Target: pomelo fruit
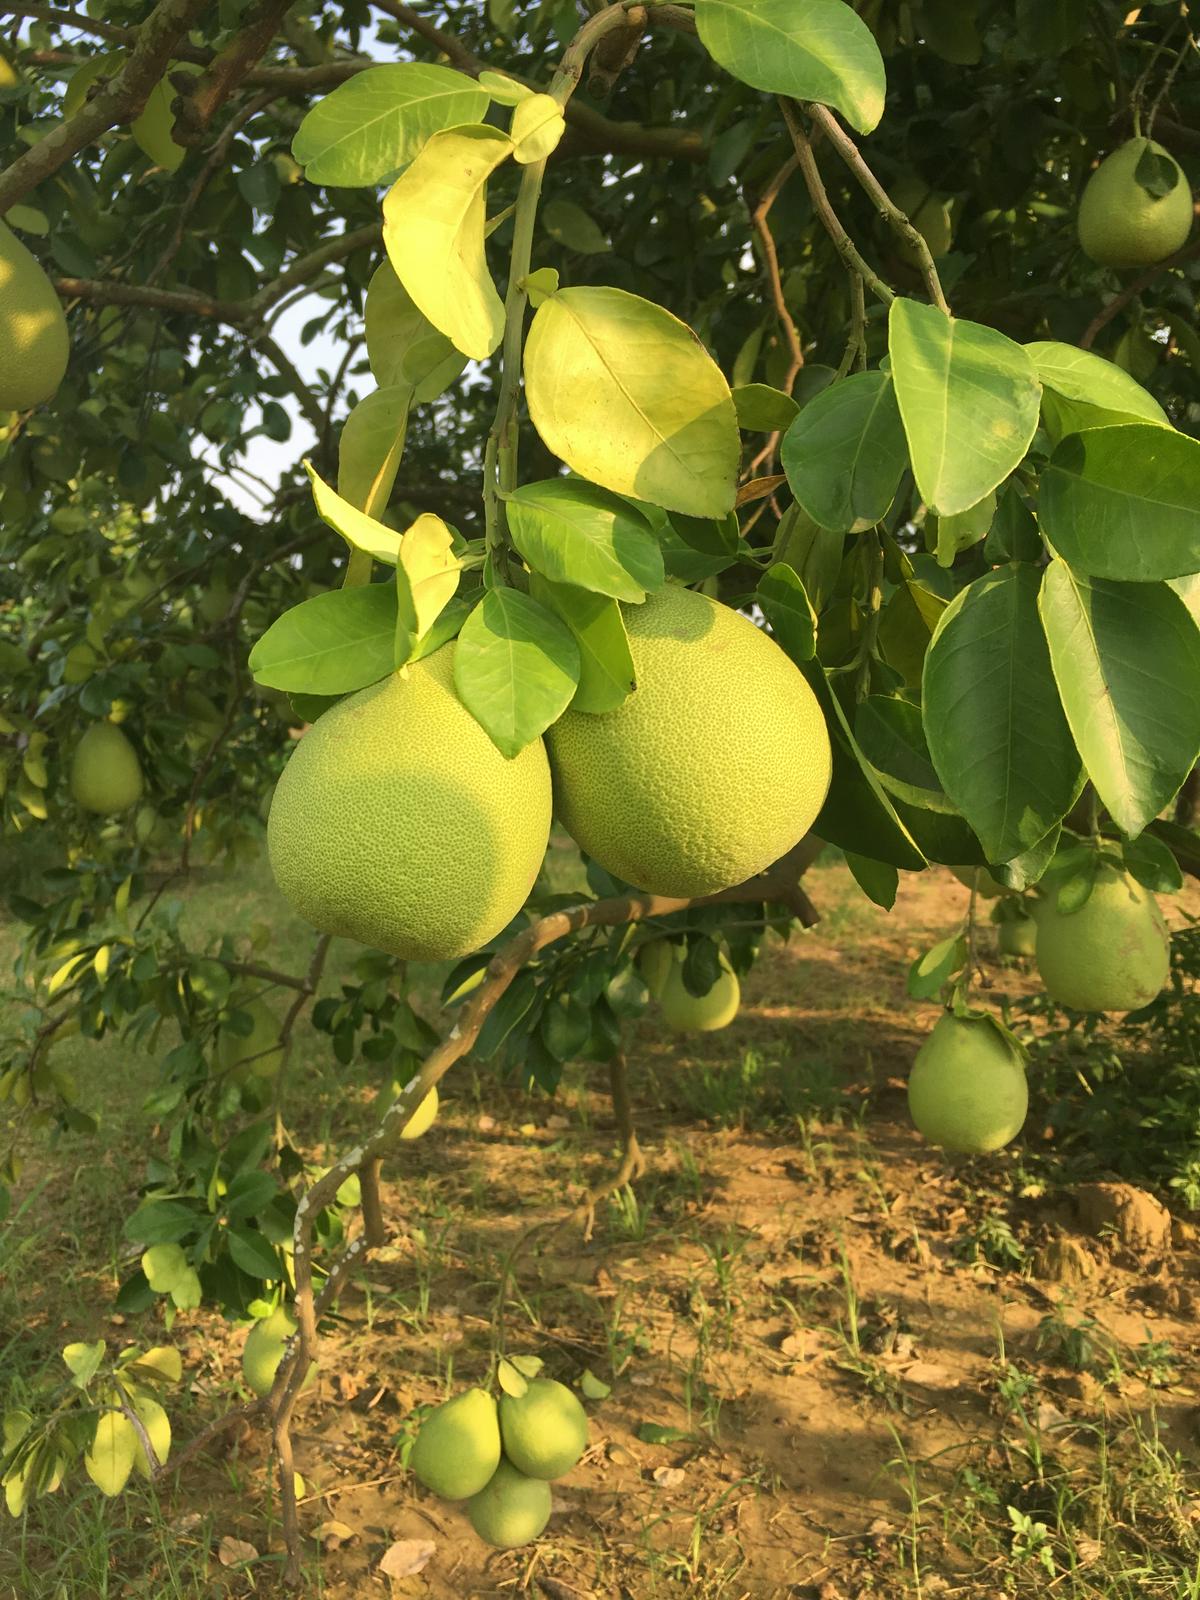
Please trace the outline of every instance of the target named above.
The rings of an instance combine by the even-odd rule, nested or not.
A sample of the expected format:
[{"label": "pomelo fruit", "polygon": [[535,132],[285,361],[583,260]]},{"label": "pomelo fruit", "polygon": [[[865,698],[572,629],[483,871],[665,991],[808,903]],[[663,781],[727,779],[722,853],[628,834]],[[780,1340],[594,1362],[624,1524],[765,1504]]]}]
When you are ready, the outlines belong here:
[{"label": "pomelo fruit", "polygon": [[0,411],[29,409],[53,397],[65,373],[69,354],[68,329],[59,298],[35,257],[4,222],[0,220]]},{"label": "pomelo fruit", "polygon": [[670,939],[651,940],[642,946],[637,957],[638,969],[652,998],[659,999],[665,983],[676,960],[677,947]]},{"label": "pomelo fruit", "polygon": [[541,740],[508,761],[453,693],[453,644],[336,704],[317,720],[299,742],[276,786],[268,823],[268,850],[277,885],[288,900],[317,927],[406,958],[438,961],[467,954],[487,942],[517,914],[532,888],[548,842],[551,805],[550,774]]},{"label": "pomelo fruit", "polygon": [[285,1307],[281,1306],[253,1325],[247,1336],[242,1355],[243,1374],[248,1387],[260,1398],[270,1393],[287,1343],[297,1329],[297,1322]]},{"label": "pomelo fruit", "polygon": [[[1079,242],[1085,254],[1098,264],[1119,267],[1147,266],[1163,260],[1185,244],[1192,226],[1193,204],[1188,180],[1168,152],[1155,142],[1141,137],[1131,139],[1106,158],[1090,177],[1082,195],[1077,220]],[[1175,167],[1176,183],[1169,192],[1158,199],[1143,188],[1134,175],[1146,147]]]},{"label": "pomelo fruit", "polygon": [[1017,917],[1010,917],[1000,921],[997,926],[997,939],[999,952],[1005,956],[1025,958],[1035,956],[1037,936],[1037,923],[1031,915],[1023,914]]},{"label": "pomelo fruit", "polygon": [[999,1150],[1020,1131],[1028,1110],[1028,1092],[1023,1061],[1015,1046],[1010,1045],[987,1018],[960,1018],[948,1013],[942,1016],[917,1054],[908,1082],[908,1103],[913,1122],[925,1139],[950,1151],[973,1154]]},{"label": "pomelo fruit", "polygon": [[229,1027],[219,1028],[216,1035],[216,1061],[219,1069],[237,1077],[241,1068],[245,1074],[264,1078],[272,1077],[278,1072],[283,1056],[283,1048],[279,1043],[280,1022],[272,1010],[259,998],[231,1000],[231,1008],[249,1014],[253,1024],[250,1034],[239,1034]]},{"label": "pomelo fruit", "polygon": [[552,1379],[534,1378],[523,1396],[502,1395],[499,1402],[499,1420],[504,1455],[517,1470],[529,1477],[547,1480],[559,1478],[573,1468],[586,1449],[588,1438],[588,1418],[576,1395],[564,1385]]},{"label": "pomelo fruit", "polygon": [[723,954],[720,958],[721,971],[711,988],[703,996],[695,996],[687,988],[683,978],[683,963],[673,962],[658,998],[664,1020],[673,1029],[680,1032],[716,1031],[729,1025],[737,1015],[740,1005],[740,983]]},{"label": "pomelo fruit", "polygon": [[506,1460],[501,1460],[488,1484],[470,1500],[466,1508],[471,1525],[482,1540],[496,1548],[511,1549],[528,1544],[539,1537],[547,1525],[551,1511],[551,1494],[548,1481],[525,1476]]},{"label": "pomelo fruit", "polygon": [[110,721],[92,723],[80,739],[73,756],[70,778],[71,793],[76,803],[84,809],[100,815],[116,815],[126,811],[140,800],[143,786],[142,773],[136,752],[126,735]]},{"label": "pomelo fruit", "polygon": [[469,1499],[488,1485],[500,1462],[501,1444],[496,1403],[492,1396],[477,1387],[438,1406],[421,1424],[409,1463],[416,1477],[428,1489],[449,1501]]},{"label": "pomelo fruit", "polygon": [[827,793],[831,769],[830,745],[822,713],[801,673],[771,638],[734,610],[693,591],[672,584],[640,605],[622,605],[638,687],[617,710],[600,715],[569,710],[546,732],[559,818],[578,843],[603,869],[648,892],[677,897],[703,896],[736,885],[764,870],[794,846],[813,824]]},{"label": "pomelo fruit", "polygon": [[1051,897],[1043,902],[1037,916],[1036,963],[1046,992],[1061,1005],[1080,1011],[1126,1011],[1138,1009],[1153,1000],[1167,981],[1170,965],[1169,936],[1153,895],[1130,875],[1109,864],[1100,865],[1089,899],[1077,910],[1064,915]]}]

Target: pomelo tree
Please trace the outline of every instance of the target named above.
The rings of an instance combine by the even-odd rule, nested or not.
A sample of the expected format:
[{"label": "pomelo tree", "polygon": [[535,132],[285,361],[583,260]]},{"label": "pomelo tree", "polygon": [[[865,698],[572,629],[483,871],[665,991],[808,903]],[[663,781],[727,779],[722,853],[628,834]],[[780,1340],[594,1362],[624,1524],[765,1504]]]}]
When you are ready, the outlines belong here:
[{"label": "pomelo tree", "polygon": [[[800,880],[823,843],[841,848],[864,894],[890,908],[900,876],[942,862],[1012,894],[1038,890],[1060,955],[1072,920],[1118,897],[1145,974],[1161,983],[1166,951],[1151,899],[1200,871],[1193,771],[1200,748],[1200,246],[1189,237],[1200,89],[1185,7],[822,0],[332,5],[128,3],[79,10],[16,6],[0,45],[0,723],[6,905],[24,932],[0,1038],[0,1101],[13,1130],[104,1138],[53,1054],[56,1038],[116,1033],[162,1056],[151,1108],[162,1131],[125,1225],[134,1260],[116,1301],[127,1315],[212,1304],[253,1325],[251,1412],[272,1426],[293,1581],[300,1553],[289,1419],[319,1349],[319,1318],[383,1232],[378,1171],[464,1054],[553,1090],[567,1060],[607,1060],[629,1167],[638,1158],[624,1078],[621,1028],[650,1002],[649,968],[686,1004],[736,987],[764,937],[815,917]],[[0,1472],[14,1513],[84,1463],[105,1492],[167,1464],[171,1428],[159,1391],[181,1375],[177,1352],[144,1339],[118,1354],[87,1344],[63,1352],[78,1404],[12,1414]],[[306,971],[272,962],[269,930],[190,945],[172,892],[195,865],[256,859],[267,815],[279,885],[317,929]],[[329,1172],[315,1174],[287,1135],[289,1047],[307,1025],[377,1071],[379,1122]],[[1006,1031],[975,1014],[975,893],[964,930],[915,964],[912,993],[948,998],[954,1038],[979,1041],[1004,1078],[1001,1114],[984,1134],[957,1102],[945,1142],[971,1150],[1010,1137],[1022,1085]],[[554,781],[557,813],[587,853],[590,896],[556,897],[538,880]],[[476,1519],[500,1538],[544,1524],[545,1492],[505,1480]],[[412,1009],[405,961],[453,958],[438,1019]],[[361,940],[355,986],[317,998],[333,933]],[[978,1049],[927,1056],[940,1076]],[[917,1121],[946,1123],[941,1090]]]}]

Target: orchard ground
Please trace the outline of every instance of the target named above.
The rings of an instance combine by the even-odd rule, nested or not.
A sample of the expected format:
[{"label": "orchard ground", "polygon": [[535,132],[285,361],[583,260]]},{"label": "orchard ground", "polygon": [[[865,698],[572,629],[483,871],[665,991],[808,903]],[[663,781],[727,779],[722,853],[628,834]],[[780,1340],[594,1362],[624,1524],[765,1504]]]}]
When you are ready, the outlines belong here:
[{"label": "orchard ground", "polygon": [[[500,1264],[525,1228],[558,1217],[616,1163],[603,1066],[573,1070],[556,1100],[523,1094],[470,1064],[450,1074],[435,1130],[384,1167],[390,1242],[355,1282],[326,1331],[320,1382],[301,1402],[295,1432],[308,1560],[306,1595],[626,1597],[929,1596],[1200,1597],[1200,1234],[1177,1195],[1173,1224],[1147,1192],[1095,1187],[1108,1176],[1080,1138],[1060,1150],[1034,1067],[1031,1122],[1016,1148],[971,1163],[942,1157],[910,1130],[903,1093],[906,1070],[938,1011],[905,996],[908,962],[960,921],[968,892],[943,869],[905,879],[890,917],[868,904],[835,858],[806,879],[823,918],[814,932],[771,946],[744,984],[743,1012],[725,1032],[692,1038],[668,1034],[651,1011],[628,1042],[645,1176],[600,1206],[590,1244],[575,1224],[530,1243],[505,1302],[509,1351],[544,1355],[549,1374],[572,1383],[587,1368],[613,1390],[592,1412],[589,1454],[555,1493],[555,1512],[543,1543],[508,1555],[484,1549],[460,1512],[416,1491],[400,1460],[414,1406],[486,1377]],[[265,1435],[247,1427],[154,1493],[137,1484],[113,1503],[87,1485],[37,1501],[0,1543],[0,1596],[31,1600],[274,1594],[282,1549]],[[15,1213],[0,1233],[0,1343],[7,1377],[53,1369],[67,1340],[163,1336],[152,1312],[143,1331],[108,1313],[127,1249],[119,1236],[153,1133],[139,1106],[155,1078],[152,1058],[72,1039],[61,1047],[107,1131],[103,1143],[31,1144]],[[343,1149],[368,1120],[365,1069],[336,1067],[324,1037],[302,1028],[290,1068],[292,1123],[314,1160]],[[212,877],[186,893],[192,936],[269,922],[273,963],[302,970],[312,937],[277,897],[264,863],[256,873]],[[175,1324],[189,1391],[171,1404],[179,1444],[239,1395],[242,1332],[205,1310]],[[435,1552],[418,1576],[390,1579],[377,1566],[394,1541],[431,1541]],[[1002,964],[985,949],[992,999],[1028,1000],[1037,987],[1027,968]],[[1164,904],[1173,925],[1200,910],[1195,886]],[[356,949],[339,943],[325,987],[334,992]],[[569,887],[578,862],[565,848],[552,856],[559,887]],[[432,1004],[438,972],[414,969]],[[1101,1052],[1116,1034],[1105,1026],[1089,1048]],[[5,966],[17,940],[0,929]]]}]

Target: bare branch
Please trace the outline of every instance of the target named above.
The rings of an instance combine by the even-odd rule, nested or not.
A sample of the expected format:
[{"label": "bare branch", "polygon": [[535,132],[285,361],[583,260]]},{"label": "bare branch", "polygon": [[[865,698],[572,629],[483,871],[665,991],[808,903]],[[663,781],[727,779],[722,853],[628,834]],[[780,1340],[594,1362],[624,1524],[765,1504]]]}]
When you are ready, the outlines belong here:
[{"label": "bare branch", "polygon": [[128,124],[141,112],[153,88],[162,78],[179,41],[206,10],[206,0],[161,0],[147,20],[136,29],[136,42],[120,71],[74,114],[0,172],[0,216],[109,129]]},{"label": "bare branch", "polygon": [[1095,339],[1108,324],[1163,273],[1200,255],[1200,237],[1163,260],[1149,267],[1114,296],[1091,321],[1078,342],[1081,349],[1091,349]]}]

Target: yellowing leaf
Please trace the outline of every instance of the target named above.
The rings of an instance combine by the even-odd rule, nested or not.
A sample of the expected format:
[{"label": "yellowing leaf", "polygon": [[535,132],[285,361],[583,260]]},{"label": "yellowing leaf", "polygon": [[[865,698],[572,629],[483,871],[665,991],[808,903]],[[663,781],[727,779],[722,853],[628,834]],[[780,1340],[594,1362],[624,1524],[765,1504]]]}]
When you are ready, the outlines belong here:
[{"label": "yellowing leaf", "polygon": [[395,565],[401,537],[398,533],[357,508],[330,487],[313,468],[310,462],[305,463],[312,487],[315,506],[321,518],[354,548],[369,552],[376,560]]},{"label": "yellowing leaf", "polygon": [[525,351],[525,383],[530,418],[549,449],[579,474],[605,487],[667,509],[701,517],[722,518],[733,509],[740,443],[736,412],[726,379],[690,329],[662,307],[622,290],[606,287],[566,288],[542,305],[533,319]]},{"label": "yellowing leaf", "polygon": [[135,1349],[130,1351],[128,1363],[124,1355],[121,1360],[122,1365],[128,1364],[138,1368],[151,1370],[159,1375],[165,1382],[176,1383],[182,1378],[182,1362],[180,1354],[176,1348],[168,1346],[157,1346],[140,1353]]},{"label": "yellowing leaf", "polygon": [[[132,1396],[131,1405],[145,1431],[156,1459],[154,1465],[161,1465],[166,1462],[171,1448],[172,1432],[169,1418],[162,1405],[150,1395],[139,1393]],[[151,1475],[152,1465],[147,1457],[144,1441],[139,1438],[133,1462],[140,1475],[148,1479]]]},{"label": "yellowing leaf", "polygon": [[513,150],[509,137],[486,125],[467,125],[434,134],[384,200],[384,240],[393,269],[419,310],[456,348],[472,359],[484,359],[499,345],[504,327],[503,306],[487,268],[484,247],[487,178]]},{"label": "yellowing leaf", "polygon": [[52,997],[67,983],[74,972],[87,958],[85,951],[71,957],[57,969],[50,979],[47,988],[47,997]]},{"label": "yellowing leaf", "polygon": [[110,1411],[102,1414],[98,1420],[92,1446],[83,1459],[89,1477],[106,1496],[114,1496],[120,1493],[130,1475],[138,1448],[137,1434],[128,1417],[118,1411]]},{"label": "yellowing leaf", "polygon": [[396,664],[400,665],[409,660],[418,641],[426,634],[455,593],[459,583],[460,564],[452,549],[453,535],[442,519],[432,513],[422,513],[406,532],[400,542],[397,576],[398,611],[396,637]]},{"label": "yellowing leaf", "polygon": [[511,126],[514,159],[520,164],[529,164],[546,159],[558,145],[565,131],[565,122],[561,105],[552,96],[545,94],[533,94],[521,100],[514,109]]},{"label": "yellowing leaf", "polygon": [[93,958],[93,968],[98,978],[103,982],[106,978],[110,967],[112,947],[109,943],[98,948]]},{"label": "yellowing leaf", "polygon": [[534,91],[506,75],[490,70],[486,70],[480,73],[476,81],[480,88],[486,90],[492,100],[500,104],[517,105],[521,100],[531,97]]}]

